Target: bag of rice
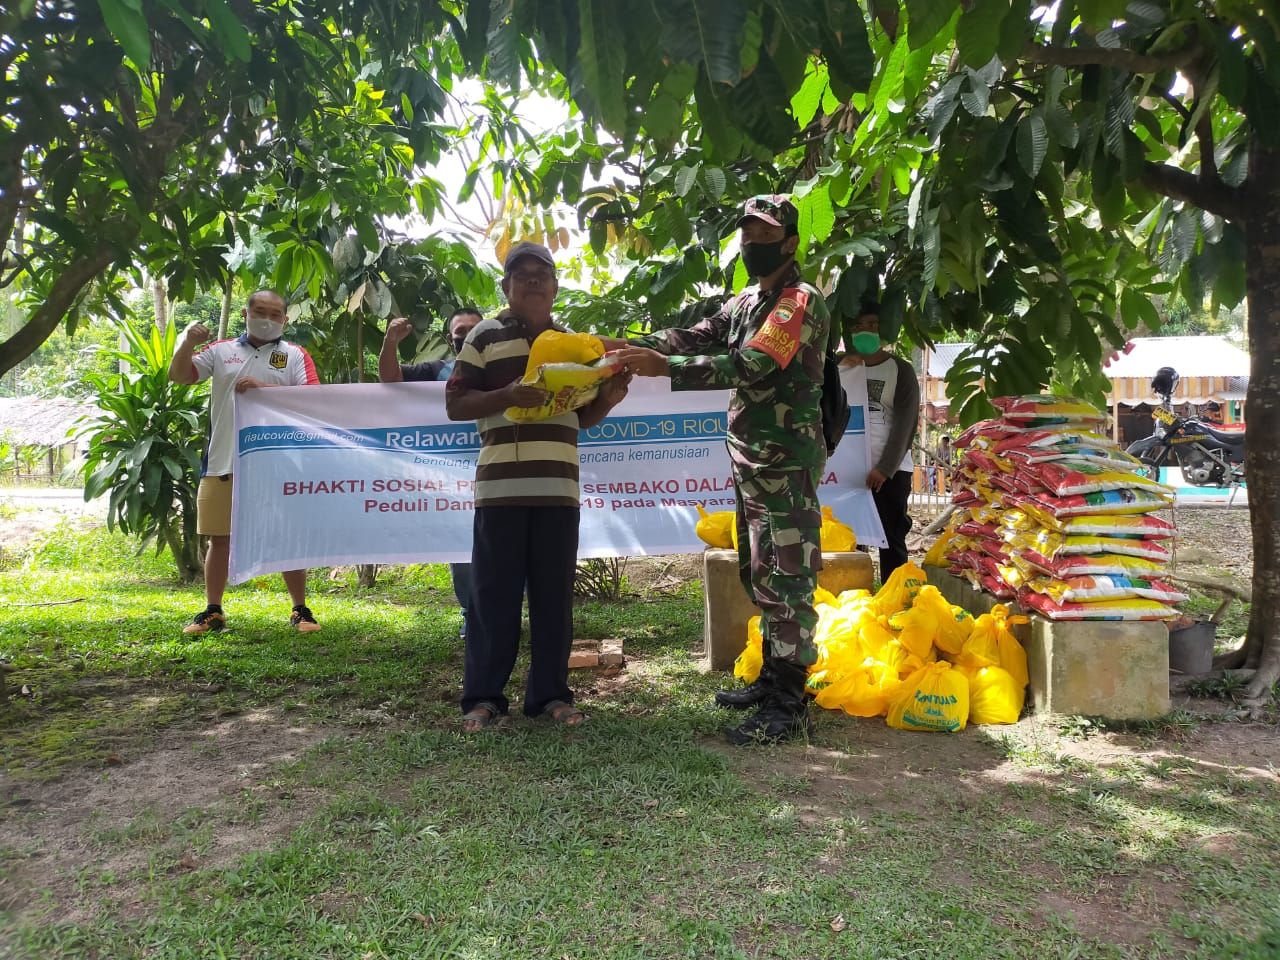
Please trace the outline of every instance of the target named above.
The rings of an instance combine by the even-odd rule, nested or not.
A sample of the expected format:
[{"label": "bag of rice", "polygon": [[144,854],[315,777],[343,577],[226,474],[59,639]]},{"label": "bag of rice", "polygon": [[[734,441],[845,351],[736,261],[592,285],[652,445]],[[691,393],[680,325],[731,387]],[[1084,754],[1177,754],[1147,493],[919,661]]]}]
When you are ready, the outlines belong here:
[{"label": "bag of rice", "polygon": [[1163,491],[1168,488],[1159,487],[1155,489],[1122,489],[1064,496],[1054,496],[1050,494],[1027,494],[1016,497],[1011,505],[1033,512],[1038,511],[1057,519],[1083,515],[1108,515],[1145,513],[1166,507],[1172,502],[1172,495]]},{"label": "bag of rice", "polygon": [[1105,418],[1101,411],[1089,403],[1075,398],[1046,395],[1027,395],[995,398],[992,402],[1002,413],[1002,419],[1007,423],[1102,423]]},{"label": "bag of rice", "polygon": [[1177,616],[1177,610],[1158,601],[1142,598],[1103,600],[1088,603],[1058,602],[1048,595],[1027,591],[1018,598],[1022,605],[1051,620],[1092,620],[1137,621],[1170,619]]},{"label": "bag of rice", "polygon": [[1030,578],[1023,584],[1029,590],[1049,596],[1058,602],[1090,602],[1106,599],[1122,599],[1134,597],[1157,600],[1169,604],[1181,603],[1187,599],[1186,595],[1164,581],[1116,575],[1082,575],[1061,580],[1044,577]]},{"label": "bag of rice", "polygon": [[1064,580],[1076,576],[1118,575],[1144,578],[1162,573],[1163,564],[1145,558],[1111,554],[1072,556],[1050,559],[1033,550],[1015,549],[1011,557],[1013,564],[1021,569],[1030,571],[1037,570],[1051,577]]},{"label": "bag of rice", "polygon": [[1086,535],[1065,535],[1055,531],[1042,529],[1038,531],[1019,531],[1005,537],[1005,542],[1013,548],[1034,550],[1041,555],[1052,559],[1075,555],[1089,555],[1107,553],[1146,558],[1166,562],[1170,559],[1168,551],[1158,543],[1141,539],[1117,538]]},{"label": "bag of rice", "polygon": [[1027,465],[1024,472],[1018,475],[1032,477],[1056,496],[1067,496],[1114,490],[1142,489],[1171,496],[1173,490],[1141,474],[1126,470],[1109,469],[1105,464],[1067,464],[1051,462]]}]

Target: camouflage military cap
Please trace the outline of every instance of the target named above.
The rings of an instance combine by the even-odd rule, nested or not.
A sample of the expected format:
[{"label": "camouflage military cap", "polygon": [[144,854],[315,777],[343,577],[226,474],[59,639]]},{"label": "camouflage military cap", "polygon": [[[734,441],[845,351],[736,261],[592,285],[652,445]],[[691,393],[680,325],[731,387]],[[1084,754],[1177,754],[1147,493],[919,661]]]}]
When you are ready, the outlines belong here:
[{"label": "camouflage military cap", "polygon": [[748,200],[744,207],[743,214],[737,222],[736,226],[741,227],[748,219],[758,219],[773,226],[790,227],[798,227],[798,210],[786,195],[759,195]]}]

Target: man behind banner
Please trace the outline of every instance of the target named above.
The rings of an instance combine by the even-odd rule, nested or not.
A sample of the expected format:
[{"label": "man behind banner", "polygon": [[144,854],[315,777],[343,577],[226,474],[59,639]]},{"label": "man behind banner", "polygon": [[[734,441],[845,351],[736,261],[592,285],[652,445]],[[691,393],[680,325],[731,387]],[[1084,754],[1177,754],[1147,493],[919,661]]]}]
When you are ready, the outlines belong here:
[{"label": "man behind banner", "polygon": [[775,742],[811,732],[805,692],[807,669],[816,659],[813,637],[818,619],[812,603],[821,556],[819,536],[821,521],[817,490],[826,457],[820,405],[830,322],[821,292],[801,280],[794,256],[799,243],[797,208],[784,196],[758,196],[749,200],[739,221],[742,263],[757,282],[714,315],[687,329],[667,329],[632,341],[616,353],[632,372],[647,376],[670,376],[673,389],[735,389],[729,407],[727,440],[736,491],[740,573],[744,584],[761,610],[766,660],[759,679],[745,689],[717,693],[717,704],[736,708],[757,707],[756,713],[727,734],[733,743]]},{"label": "man behind banner", "polygon": [[557,722],[575,726],[585,719],[568,687],[568,661],[572,638],[572,599],[579,531],[578,430],[598,424],[625,395],[627,378],[621,375],[609,379],[595,401],[580,410],[534,422],[514,423],[503,414],[509,407],[540,407],[545,392],[520,383],[534,338],[548,329],[565,330],[552,320],[552,307],[558,288],[554,259],[543,245],[521,241],[505,257],[502,287],[510,308],[474,327],[461,349],[446,388],[446,410],[451,420],[477,420],[481,441],[475,479],[471,596],[462,702],[464,730],[470,732],[488,726],[509,710],[505,689],[517,658],[523,594],[528,590],[531,663],[523,705],[526,716],[546,715]]},{"label": "man behind banner", "polygon": [[[447,381],[455,365],[454,358],[409,364],[399,364],[397,346],[414,331],[410,320],[401,317],[393,319],[388,325],[379,356],[379,380],[384,383],[402,382]],[[455,311],[449,318],[446,330],[455,358],[472,329],[483,320],[483,316],[475,306],[464,306]],[[462,620],[459,633],[464,642],[468,631],[468,612],[471,587],[470,564],[453,562],[450,566],[453,588],[462,613]]]},{"label": "man behind banner", "polygon": [[[169,380],[188,385],[211,378],[211,434],[197,497],[197,532],[210,538],[204,570],[207,605],[183,630],[186,635],[222,630],[227,622],[221,604],[228,576],[235,452],[234,395],[247,389],[320,383],[313,361],[305,349],[282,339],[287,314],[285,300],[273,290],[259,290],[251,295],[243,312],[247,329],[240,337],[214,342],[193,357],[195,347],[211,339],[210,331],[198,321],[189,327],[178,344],[169,369]],[[302,633],[321,629],[305,602],[306,570],[292,570],[282,574],[294,605],[289,622]]]}]

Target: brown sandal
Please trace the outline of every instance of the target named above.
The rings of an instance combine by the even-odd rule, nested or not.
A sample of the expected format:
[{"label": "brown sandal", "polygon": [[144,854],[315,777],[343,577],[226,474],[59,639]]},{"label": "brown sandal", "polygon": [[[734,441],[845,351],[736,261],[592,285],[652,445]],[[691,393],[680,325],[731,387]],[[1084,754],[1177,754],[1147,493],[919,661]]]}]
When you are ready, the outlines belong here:
[{"label": "brown sandal", "polygon": [[581,725],[587,718],[586,714],[571,704],[558,700],[553,700],[546,705],[543,714],[553,721],[570,727]]},{"label": "brown sandal", "polygon": [[494,704],[487,702],[481,702],[472,707],[462,718],[462,729],[464,733],[473,733],[493,725],[500,716],[500,712]]}]

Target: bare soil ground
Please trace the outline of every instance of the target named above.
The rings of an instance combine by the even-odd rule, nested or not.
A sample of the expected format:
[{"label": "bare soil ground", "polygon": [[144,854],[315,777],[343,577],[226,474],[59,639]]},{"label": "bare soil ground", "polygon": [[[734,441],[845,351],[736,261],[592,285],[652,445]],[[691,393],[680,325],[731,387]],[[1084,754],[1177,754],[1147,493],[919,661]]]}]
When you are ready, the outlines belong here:
[{"label": "bare soil ground", "polygon": [[6,868],[0,871],[0,911],[30,908],[29,891],[50,887],[53,897],[51,921],[82,921],[80,889],[86,883],[102,883],[119,910],[128,916],[142,879],[156,873],[176,873],[225,864],[244,854],[270,848],[303,820],[317,791],[299,787],[281,788],[274,779],[279,770],[322,739],[346,735],[350,728],[324,728],[298,721],[274,709],[257,709],[195,727],[166,730],[142,755],[110,759],[105,769],[81,769],[55,781],[11,781],[0,774],[0,850],[6,851]]}]

